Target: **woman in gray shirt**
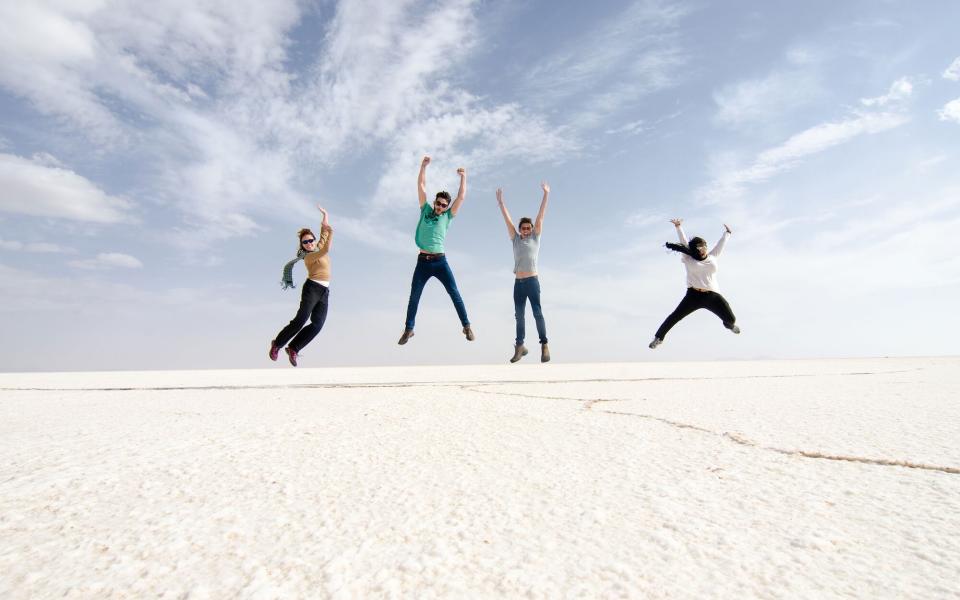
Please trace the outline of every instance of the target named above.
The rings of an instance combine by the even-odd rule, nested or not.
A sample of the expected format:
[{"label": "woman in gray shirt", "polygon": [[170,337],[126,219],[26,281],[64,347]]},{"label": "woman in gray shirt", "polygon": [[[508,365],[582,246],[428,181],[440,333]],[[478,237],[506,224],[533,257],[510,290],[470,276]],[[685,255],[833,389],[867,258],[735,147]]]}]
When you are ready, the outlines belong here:
[{"label": "woman in gray shirt", "polygon": [[524,345],[525,329],[525,308],[527,299],[529,298],[541,345],[541,362],[548,362],[550,358],[546,329],[541,307],[540,288],[537,272],[537,263],[542,226],[550,191],[549,185],[545,181],[541,184],[543,195],[538,215],[535,222],[525,216],[519,221],[519,233],[513,223],[503,200],[502,190],[498,188],[496,192],[497,201],[507,227],[509,236],[513,244],[515,281],[513,295],[514,299],[516,323],[516,337],[514,353],[509,362],[513,363],[518,361],[528,352]]}]

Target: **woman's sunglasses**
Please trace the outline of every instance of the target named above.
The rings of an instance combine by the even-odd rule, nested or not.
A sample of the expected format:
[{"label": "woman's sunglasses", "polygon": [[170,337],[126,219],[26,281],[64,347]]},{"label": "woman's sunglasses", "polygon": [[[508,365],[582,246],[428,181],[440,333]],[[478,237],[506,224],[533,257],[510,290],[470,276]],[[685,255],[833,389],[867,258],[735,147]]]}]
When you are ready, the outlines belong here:
[{"label": "woman's sunglasses", "polygon": [[300,244],[305,245],[316,242],[315,241],[315,239],[311,239],[305,239],[300,242],[302,243]]}]

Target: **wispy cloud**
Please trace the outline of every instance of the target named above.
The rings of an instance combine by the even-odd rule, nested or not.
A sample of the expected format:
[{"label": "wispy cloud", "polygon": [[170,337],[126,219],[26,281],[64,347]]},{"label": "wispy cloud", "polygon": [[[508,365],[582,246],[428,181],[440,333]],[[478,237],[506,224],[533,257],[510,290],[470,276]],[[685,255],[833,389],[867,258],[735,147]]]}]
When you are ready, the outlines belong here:
[{"label": "wispy cloud", "polygon": [[33,216],[48,217],[103,223],[117,223],[131,220],[130,203],[123,199],[109,195],[97,187],[94,183],[71,170],[55,166],[47,166],[51,161],[45,157],[32,160],[9,154],[0,154],[0,211]]},{"label": "wispy cloud", "polygon": [[868,107],[883,107],[889,104],[901,102],[911,97],[913,90],[913,86],[907,77],[903,77],[894,82],[887,93],[883,95],[871,98],[864,98],[860,100],[861,104]]},{"label": "wispy cloud", "polygon": [[909,121],[909,117],[895,105],[909,97],[911,89],[908,82],[902,86],[903,80],[897,80],[887,95],[871,99],[871,104],[888,105],[889,110],[874,112],[856,112],[851,116],[841,120],[818,124],[792,136],[779,145],[760,152],[747,167],[739,167],[718,163],[720,172],[709,184],[697,190],[697,197],[704,202],[716,202],[740,195],[748,185],[762,182],[797,166],[805,158],[845,143],[864,135],[880,133],[900,126]]},{"label": "wispy cloud", "polygon": [[956,57],[953,61],[942,74],[942,78],[954,81],[960,81],[960,57]]},{"label": "wispy cloud", "polygon": [[580,107],[570,113],[569,124],[583,131],[597,126],[626,106],[637,103],[640,98],[676,84],[682,77],[681,68],[689,59],[679,40],[678,25],[690,10],[684,5],[653,0],[637,0],[613,17],[566,44],[564,50],[549,57],[529,70],[528,81],[535,82],[536,94],[555,103],[574,104]]},{"label": "wispy cloud", "polygon": [[763,78],[746,80],[725,87],[712,94],[717,107],[715,121],[726,126],[739,127],[748,123],[764,122],[808,105],[824,95],[824,91],[817,76],[812,70],[801,69],[777,70]]},{"label": "wispy cloud", "polygon": [[71,266],[82,269],[95,270],[120,268],[131,269],[138,269],[143,267],[143,263],[138,259],[127,254],[111,252],[109,253],[100,253],[95,258],[78,260],[67,262]]},{"label": "wispy cloud", "polygon": [[943,121],[951,121],[960,124],[960,97],[947,103],[942,109],[938,111],[939,118]]},{"label": "wispy cloud", "polygon": [[69,248],[65,248],[59,245],[45,242],[23,242],[16,240],[9,240],[0,238],[0,249],[12,251],[19,251],[31,253],[71,253],[76,251]]}]

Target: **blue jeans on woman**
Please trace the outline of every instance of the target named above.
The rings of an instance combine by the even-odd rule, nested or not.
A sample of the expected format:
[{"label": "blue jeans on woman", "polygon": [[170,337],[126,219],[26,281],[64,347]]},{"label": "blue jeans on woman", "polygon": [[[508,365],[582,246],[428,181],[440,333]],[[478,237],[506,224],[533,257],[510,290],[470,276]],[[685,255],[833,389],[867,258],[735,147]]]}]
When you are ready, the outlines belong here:
[{"label": "blue jeans on woman", "polygon": [[537,275],[515,280],[513,295],[514,299],[516,323],[516,345],[523,344],[525,336],[525,307],[527,299],[529,298],[539,337],[540,344],[547,344],[547,339],[545,323],[541,308],[540,287]]},{"label": "blue jeans on woman", "polygon": [[430,277],[436,277],[445,288],[453,303],[463,327],[470,325],[465,306],[457,286],[453,273],[449,266],[445,256],[434,256],[427,259],[422,253],[418,258],[412,280],[405,325],[407,329],[414,329],[416,315],[423,289]]}]

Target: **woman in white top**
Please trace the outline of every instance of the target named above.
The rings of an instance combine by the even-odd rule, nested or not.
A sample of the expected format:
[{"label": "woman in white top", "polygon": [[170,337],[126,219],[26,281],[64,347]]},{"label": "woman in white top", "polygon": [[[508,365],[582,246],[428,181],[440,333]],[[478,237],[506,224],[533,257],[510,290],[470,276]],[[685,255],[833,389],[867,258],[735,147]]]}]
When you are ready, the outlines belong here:
[{"label": "woman in white top", "polygon": [[687,271],[687,292],[678,306],[662,323],[649,346],[652,350],[662,343],[669,330],[681,320],[698,309],[705,308],[718,316],[726,328],[737,334],[741,333],[739,327],[735,324],[736,318],[727,302],[720,293],[716,280],[717,260],[722,251],[726,241],[732,232],[730,228],[724,224],[724,233],[713,249],[708,252],[706,241],[698,236],[688,241],[682,229],[682,218],[670,220],[675,227],[681,244],[667,242],[665,247],[682,254],[681,259]]}]

